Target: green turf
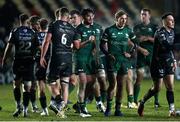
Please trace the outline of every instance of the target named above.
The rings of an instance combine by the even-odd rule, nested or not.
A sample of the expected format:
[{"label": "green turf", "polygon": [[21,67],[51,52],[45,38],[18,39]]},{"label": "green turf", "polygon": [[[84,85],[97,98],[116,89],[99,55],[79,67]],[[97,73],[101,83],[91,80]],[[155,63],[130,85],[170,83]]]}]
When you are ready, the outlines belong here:
[{"label": "green turf", "polygon": [[[112,111],[112,116],[108,117],[103,117],[105,116],[101,113],[97,112],[95,102],[92,103],[87,105],[88,110],[91,112],[92,116],[91,118],[82,118],[72,110],[72,106],[70,103],[69,108],[70,106],[71,110],[67,112],[67,114],[68,118],[64,119],[61,119],[55,116],[55,114],[50,111],[50,116],[46,117],[41,117],[39,114],[31,113],[31,107],[29,107],[29,115],[31,115],[27,118],[24,118],[21,116],[17,118],[13,118],[12,115],[15,109],[15,104],[12,90],[13,86],[11,85],[0,85],[0,106],[2,106],[2,110],[0,112],[0,120],[11,121],[56,121],[60,120],[77,121],[124,121],[134,121],[132,120],[139,121],[151,121],[155,120],[166,121],[170,121],[174,120],[176,121],[180,120],[180,117],[168,117],[168,107],[167,103],[166,96],[165,97],[166,91],[164,85],[163,86],[159,96],[159,100],[162,107],[157,110],[154,109],[154,98],[152,98],[146,103],[144,117],[139,117],[137,114],[137,109],[130,109],[122,108],[122,112],[124,113],[124,117],[117,117],[113,116],[113,112]],[[176,108],[180,108],[180,94],[179,96],[180,90],[180,81],[176,81],[175,84],[175,104]],[[141,98],[143,94],[147,91],[152,84],[152,82],[148,80],[147,80],[142,83],[140,98]],[[70,96],[70,100],[74,102],[76,102],[76,91],[74,91]],[[126,104],[126,94],[124,91],[124,97],[123,104]],[[48,93],[48,98],[50,98]],[[39,106],[39,102],[38,100],[38,104]]]}]

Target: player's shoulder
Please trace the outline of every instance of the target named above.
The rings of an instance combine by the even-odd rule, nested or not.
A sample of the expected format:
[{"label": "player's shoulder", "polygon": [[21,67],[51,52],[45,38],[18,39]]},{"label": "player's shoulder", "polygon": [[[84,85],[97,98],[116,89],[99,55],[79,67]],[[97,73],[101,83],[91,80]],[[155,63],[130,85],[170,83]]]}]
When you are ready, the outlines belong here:
[{"label": "player's shoulder", "polygon": [[138,28],[142,27],[142,23],[135,23],[134,26],[134,28]]},{"label": "player's shoulder", "polygon": [[161,27],[157,29],[155,33],[155,36],[160,35],[164,35],[165,31],[166,31],[164,27]]},{"label": "player's shoulder", "polygon": [[101,29],[103,27],[101,25],[97,23],[93,23],[93,25],[97,28]]},{"label": "player's shoulder", "polygon": [[80,23],[82,24],[79,24],[76,28],[77,31],[83,31],[85,27],[84,24]]},{"label": "player's shoulder", "polygon": [[112,25],[105,28],[107,29],[104,30],[111,30],[115,28],[116,28],[115,24]]},{"label": "player's shoulder", "polygon": [[156,24],[152,22],[151,21],[150,25],[152,28],[156,28],[157,29],[158,28],[158,24]]},{"label": "player's shoulder", "polygon": [[28,26],[22,26],[15,28],[11,31],[15,33],[17,32],[20,33],[18,32],[25,33],[35,33],[35,31]]}]

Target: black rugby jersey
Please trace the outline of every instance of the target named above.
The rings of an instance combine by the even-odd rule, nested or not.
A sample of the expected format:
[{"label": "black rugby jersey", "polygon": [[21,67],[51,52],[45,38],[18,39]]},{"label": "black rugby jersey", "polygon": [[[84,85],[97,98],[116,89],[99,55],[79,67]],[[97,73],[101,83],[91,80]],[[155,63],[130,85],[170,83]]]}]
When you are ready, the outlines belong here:
[{"label": "black rugby jersey", "polygon": [[154,48],[153,53],[153,58],[160,59],[174,58],[173,52],[174,42],[174,36],[175,36],[173,28],[169,33],[163,26],[162,28],[158,29],[155,34]]},{"label": "black rugby jersey", "polygon": [[35,53],[37,46],[39,46],[35,32],[30,28],[26,26],[21,26],[17,28],[12,30],[12,33],[11,31],[10,36],[9,43],[13,43],[15,46],[15,59],[21,59],[32,58],[30,59],[34,58],[36,51]]},{"label": "black rugby jersey", "polygon": [[64,54],[68,53],[72,53],[72,48],[71,46],[74,40],[75,30],[75,29],[72,25],[67,22],[59,20],[56,21],[49,25],[48,32],[52,34],[52,55]]}]

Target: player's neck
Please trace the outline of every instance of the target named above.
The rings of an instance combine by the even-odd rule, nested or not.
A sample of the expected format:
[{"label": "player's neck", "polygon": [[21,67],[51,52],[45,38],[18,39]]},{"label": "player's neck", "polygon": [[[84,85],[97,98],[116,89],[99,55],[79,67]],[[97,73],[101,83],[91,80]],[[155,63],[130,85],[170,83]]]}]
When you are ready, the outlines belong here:
[{"label": "player's neck", "polygon": [[57,20],[59,20],[63,21],[68,22],[68,17],[64,16],[59,17]]},{"label": "player's neck", "polygon": [[145,21],[141,22],[145,25],[148,25],[150,22],[150,20]]},{"label": "player's neck", "polygon": [[170,28],[166,26],[163,27],[167,30],[165,31],[171,32],[172,28]]},{"label": "player's neck", "polygon": [[26,23],[20,23],[20,26],[30,26]]},{"label": "player's neck", "polygon": [[92,25],[93,25],[93,23],[89,23],[84,21],[81,22],[88,28]]}]

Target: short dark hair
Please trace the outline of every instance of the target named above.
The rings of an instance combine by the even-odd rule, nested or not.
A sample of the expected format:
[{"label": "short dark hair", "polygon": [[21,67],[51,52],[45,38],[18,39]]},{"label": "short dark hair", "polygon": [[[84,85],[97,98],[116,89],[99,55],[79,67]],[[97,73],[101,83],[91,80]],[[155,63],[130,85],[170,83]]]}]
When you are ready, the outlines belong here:
[{"label": "short dark hair", "polygon": [[39,23],[42,30],[43,30],[47,29],[48,25],[48,20],[44,18],[43,18],[39,20]]},{"label": "short dark hair", "polygon": [[19,15],[19,19],[21,23],[23,23],[29,19],[29,16],[28,15],[23,13],[24,14]]},{"label": "short dark hair", "polygon": [[75,14],[77,14],[78,16],[82,15],[80,13],[80,11],[76,10],[72,10],[70,13],[71,16]]},{"label": "short dark hair", "polygon": [[58,8],[55,12],[55,14],[56,18],[62,16],[68,16],[69,15],[69,11],[68,8],[64,7],[60,8]]},{"label": "short dark hair", "polygon": [[122,16],[123,15],[127,15],[128,17],[128,14],[122,9],[121,9],[115,13],[115,19],[118,20],[118,18]]},{"label": "short dark hair", "polygon": [[173,13],[171,12],[167,12],[163,14],[161,18],[163,20],[167,18],[167,16],[172,15],[173,17]]},{"label": "short dark hair", "polygon": [[150,14],[151,14],[151,10],[147,8],[144,8],[140,10],[142,11],[146,11]]},{"label": "short dark hair", "polygon": [[31,25],[37,25],[39,20],[40,20],[40,17],[38,15],[34,15],[32,16],[31,16],[29,21]]},{"label": "short dark hair", "polygon": [[88,13],[92,13],[95,14],[94,10],[90,8],[86,8],[88,9],[83,9],[81,12],[82,17],[86,17],[84,16],[88,14]]}]

